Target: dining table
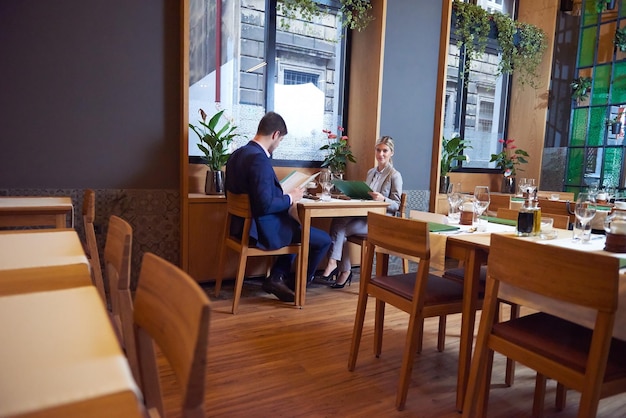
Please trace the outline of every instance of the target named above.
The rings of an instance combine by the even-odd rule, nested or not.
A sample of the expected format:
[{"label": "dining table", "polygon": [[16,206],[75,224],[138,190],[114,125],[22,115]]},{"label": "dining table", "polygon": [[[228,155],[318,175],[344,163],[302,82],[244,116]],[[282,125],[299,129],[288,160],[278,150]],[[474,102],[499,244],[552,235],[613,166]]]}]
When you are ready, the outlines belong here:
[{"label": "dining table", "polygon": [[33,292],[92,285],[90,265],[77,232],[72,229],[33,229],[29,230],[18,230],[0,231],[0,296],[21,293]]},{"label": "dining table", "polygon": [[144,417],[142,397],[113,329],[103,302],[94,285],[56,290],[0,296],[0,333],[2,339],[0,353],[0,416],[41,417]]},{"label": "dining table", "polygon": [[34,196],[2,196],[0,199],[0,227],[25,227],[44,226],[58,228],[65,228],[69,225],[67,219],[69,214],[70,222],[70,226],[73,227],[73,206],[71,197],[62,197],[46,196],[42,197]]},{"label": "dining table", "polygon": [[327,201],[304,198],[297,202],[297,216],[301,225],[301,258],[302,262],[298,263],[299,269],[296,273],[295,298],[295,305],[299,307],[303,307],[305,302],[307,279],[307,273],[309,250],[310,230],[312,218],[358,217],[366,217],[369,212],[385,214],[389,203],[381,201],[352,199],[345,199],[333,198]]},{"label": "dining table", "polygon": [[[443,251],[446,256],[464,262],[464,291],[462,311],[457,383],[456,407],[461,412],[467,386],[471,361],[476,313],[479,306],[479,293],[482,287],[479,281],[481,266],[487,264],[492,233],[516,235],[515,227],[495,217],[492,222],[488,222],[484,231],[478,231],[475,226],[461,227],[457,230],[450,229],[430,234],[431,252]],[[536,298],[518,291],[520,289],[509,289],[505,287],[505,293],[509,301],[535,309],[558,315],[581,325],[593,327],[593,318],[590,312],[585,313],[581,309],[551,300]],[[519,237],[519,239],[532,240],[547,246],[554,245],[577,249],[584,252],[600,252],[624,259],[626,264],[626,253],[613,253],[604,251],[605,235],[592,234],[589,242],[573,241],[573,230],[553,229],[556,233],[552,239],[544,239],[539,236],[527,237]],[[626,340],[626,271],[622,270],[620,275],[619,292],[619,305],[614,330],[614,337]],[[437,249],[444,246],[445,250]]]}]

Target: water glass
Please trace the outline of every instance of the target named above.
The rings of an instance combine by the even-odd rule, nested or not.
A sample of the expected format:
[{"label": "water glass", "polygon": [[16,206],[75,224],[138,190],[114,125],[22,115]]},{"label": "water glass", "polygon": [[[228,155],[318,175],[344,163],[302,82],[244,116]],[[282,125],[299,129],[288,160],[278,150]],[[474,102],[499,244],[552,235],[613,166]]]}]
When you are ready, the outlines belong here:
[{"label": "water glass", "polygon": [[321,201],[331,201],[331,196],[330,191],[332,187],[332,175],[329,169],[323,169],[318,177],[318,180],[322,188],[322,192]]},{"label": "water glass", "polygon": [[549,217],[541,217],[540,222],[540,239],[551,239],[556,237],[557,231],[553,231],[553,225],[554,219]]}]

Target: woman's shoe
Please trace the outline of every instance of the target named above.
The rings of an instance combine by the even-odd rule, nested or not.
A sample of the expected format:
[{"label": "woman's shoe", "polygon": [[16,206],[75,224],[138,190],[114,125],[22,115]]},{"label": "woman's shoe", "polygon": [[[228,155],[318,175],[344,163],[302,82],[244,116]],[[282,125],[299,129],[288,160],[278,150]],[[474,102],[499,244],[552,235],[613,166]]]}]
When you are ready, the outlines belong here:
[{"label": "woman's shoe", "polygon": [[322,275],[316,276],[316,279],[323,281],[329,282],[333,281],[333,277],[337,275],[338,275],[338,267],[335,267],[335,268],[330,274],[326,276]]},{"label": "woman's shoe", "polygon": [[336,289],[340,289],[344,288],[346,284],[351,285],[352,278],[353,274],[351,271],[350,273],[346,280],[342,283],[338,283],[336,282],[329,287]]}]

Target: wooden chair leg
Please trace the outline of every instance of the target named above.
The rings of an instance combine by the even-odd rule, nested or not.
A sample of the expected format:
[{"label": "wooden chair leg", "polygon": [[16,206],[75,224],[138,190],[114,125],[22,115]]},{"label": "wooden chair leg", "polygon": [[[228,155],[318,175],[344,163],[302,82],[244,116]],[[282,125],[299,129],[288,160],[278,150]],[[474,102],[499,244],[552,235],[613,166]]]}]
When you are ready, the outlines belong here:
[{"label": "wooden chair leg", "polygon": [[396,406],[397,410],[401,411],[404,409],[412,374],[412,370],[415,357],[416,349],[420,336],[423,332],[423,319],[411,317],[408,328],[406,339],[400,378],[396,399]]},{"label": "wooden chair leg", "polygon": [[384,323],[385,302],[376,299],[375,318],[375,326],[374,349],[374,353],[377,358],[380,357],[382,350],[383,331]]},{"label": "wooden chair leg", "polygon": [[555,403],[555,407],[557,411],[562,411],[565,407],[566,403],[567,389],[562,383],[558,382],[557,383],[556,392]]},{"label": "wooden chair leg", "polygon": [[423,344],[423,335],[424,323],[424,319],[422,319],[422,325],[419,332],[417,345],[416,348],[416,353],[418,353],[418,354],[422,352]]},{"label": "wooden chair leg", "polygon": [[349,356],[348,367],[348,371],[354,371],[359,350],[365,316],[368,298],[368,294],[361,288],[356,310],[354,327],[353,331],[351,347]]},{"label": "wooden chair leg", "polygon": [[240,254],[240,258],[238,266],[237,271],[235,286],[233,297],[232,314],[236,314],[238,310],[238,307],[241,295],[245,275],[247,258],[244,253]]},{"label": "wooden chair leg", "polygon": [[442,315],[440,316],[439,317],[438,338],[437,345],[437,349],[439,352],[443,352],[445,348],[445,338],[447,317],[446,315]]},{"label": "wooden chair leg", "polygon": [[532,414],[533,418],[539,418],[543,417],[544,406],[544,402],[546,389],[546,377],[538,372],[536,375],[535,391],[534,392],[533,407]]},{"label": "wooden chair leg", "polygon": [[[515,368],[515,362],[507,357],[506,363],[505,374],[505,383],[508,387],[512,386],[514,382]],[[520,310],[519,305],[515,304],[510,304],[510,318],[511,320],[519,318]]]}]

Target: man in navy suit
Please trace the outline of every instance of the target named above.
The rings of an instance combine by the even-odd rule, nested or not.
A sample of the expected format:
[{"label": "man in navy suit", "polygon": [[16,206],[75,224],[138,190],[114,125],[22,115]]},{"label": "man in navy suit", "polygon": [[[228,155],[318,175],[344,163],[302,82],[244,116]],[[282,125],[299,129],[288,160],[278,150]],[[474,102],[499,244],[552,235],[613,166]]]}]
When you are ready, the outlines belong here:
[{"label": "man in navy suit", "polygon": [[[261,248],[276,249],[301,240],[301,226],[288,212],[290,207],[303,197],[304,188],[298,188],[284,193],[270,161],[271,155],[287,133],[287,127],[282,117],[274,112],[268,112],[260,121],[255,137],[246,145],[233,152],[226,165],[226,191],[237,194],[248,194],[253,218],[249,238]],[[264,290],[277,296],[281,301],[294,302],[294,291],[287,284],[287,278],[296,255],[284,255],[277,258],[270,275],[263,283]],[[331,241],[328,233],[311,227],[310,244],[310,256],[308,262],[307,279],[311,280],[318,265],[327,252]],[[240,235],[244,224],[233,219],[231,233]]]}]

